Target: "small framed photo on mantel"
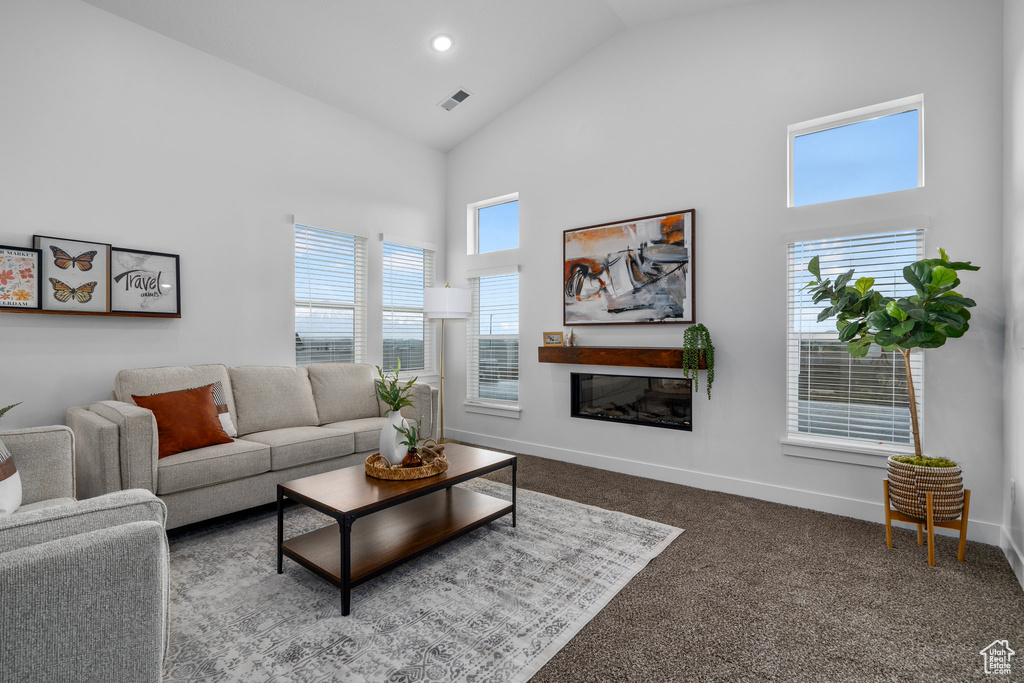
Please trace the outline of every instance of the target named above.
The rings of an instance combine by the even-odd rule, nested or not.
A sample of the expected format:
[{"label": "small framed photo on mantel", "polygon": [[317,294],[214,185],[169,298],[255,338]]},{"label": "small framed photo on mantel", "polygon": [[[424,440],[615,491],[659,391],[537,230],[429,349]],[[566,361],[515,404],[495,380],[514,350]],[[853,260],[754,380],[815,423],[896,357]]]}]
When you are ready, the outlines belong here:
[{"label": "small framed photo on mantel", "polygon": [[0,310],[37,310],[41,308],[42,300],[40,286],[41,251],[37,249],[6,246],[0,245]]},{"label": "small framed photo on mantel", "polygon": [[111,311],[117,313],[180,315],[180,262],[179,255],[113,247],[111,251]]},{"label": "small framed photo on mantel", "polygon": [[559,331],[555,332],[543,332],[543,345],[546,347],[563,346],[563,332]]},{"label": "small framed photo on mantel", "polygon": [[42,252],[41,278],[42,306],[44,310],[75,312],[109,312],[110,245],[71,239],[34,235],[34,247]]}]

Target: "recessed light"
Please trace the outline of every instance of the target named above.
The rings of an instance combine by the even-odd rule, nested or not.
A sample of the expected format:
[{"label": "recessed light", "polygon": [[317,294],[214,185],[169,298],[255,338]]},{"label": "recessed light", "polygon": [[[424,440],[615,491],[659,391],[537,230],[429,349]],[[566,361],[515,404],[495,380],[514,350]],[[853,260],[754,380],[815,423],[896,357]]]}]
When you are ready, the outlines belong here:
[{"label": "recessed light", "polygon": [[448,51],[452,46],[453,42],[451,37],[447,35],[442,34],[434,37],[431,41],[431,46],[437,51],[441,52]]}]

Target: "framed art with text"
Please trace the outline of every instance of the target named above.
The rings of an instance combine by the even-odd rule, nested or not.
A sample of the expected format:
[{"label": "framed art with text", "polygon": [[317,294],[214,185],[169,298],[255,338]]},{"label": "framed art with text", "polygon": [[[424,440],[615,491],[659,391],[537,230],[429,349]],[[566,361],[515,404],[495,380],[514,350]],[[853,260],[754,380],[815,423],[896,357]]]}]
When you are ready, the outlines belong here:
[{"label": "framed art with text", "polygon": [[79,240],[36,235],[34,239],[34,246],[42,252],[41,278],[42,308],[46,310],[73,312],[106,312],[110,311],[109,302],[110,244],[89,242]]},{"label": "framed art with text", "polygon": [[115,247],[111,248],[111,311],[117,313],[150,314],[169,314],[180,315],[180,264],[178,255]]},{"label": "framed art with text", "polygon": [[563,232],[563,321],[565,325],[694,323],[694,210],[690,209],[568,230]]},{"label": "framed art with text", "polygon": [[41,259],[41,253],[38,249],[6,246],[0,245],[0,310],[8,309],[31,310],[41,308],[40,284],[39,286]]}]

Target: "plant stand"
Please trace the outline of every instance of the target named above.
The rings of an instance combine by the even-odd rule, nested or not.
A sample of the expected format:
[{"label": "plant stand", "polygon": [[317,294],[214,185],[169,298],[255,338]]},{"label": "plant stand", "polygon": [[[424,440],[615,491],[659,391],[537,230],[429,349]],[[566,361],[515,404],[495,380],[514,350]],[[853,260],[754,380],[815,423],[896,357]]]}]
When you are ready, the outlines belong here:
[{"label": "plant stand", "polygon": [[901,521],[916,524],[917,530],[917,541],[919,546],[923,545],[923,527],[927,530],[929,566],[935,567],[934,546],[934,528],[939,527],[960,530],[959,542],[958,561],[963,562],[965,558],[965,546],[969,512],[970,490],[964,489],[964,500],[962,513],[959,519],[945,522],[937,522],[933,520],[933,492],[926,492],[926,504],[927,516],[924,520],[908,516],[892,508],[890,504],[888,479],[884,479],[883,484],[885,504],[886,541],[889,548],[893,547],[891,521]]}]

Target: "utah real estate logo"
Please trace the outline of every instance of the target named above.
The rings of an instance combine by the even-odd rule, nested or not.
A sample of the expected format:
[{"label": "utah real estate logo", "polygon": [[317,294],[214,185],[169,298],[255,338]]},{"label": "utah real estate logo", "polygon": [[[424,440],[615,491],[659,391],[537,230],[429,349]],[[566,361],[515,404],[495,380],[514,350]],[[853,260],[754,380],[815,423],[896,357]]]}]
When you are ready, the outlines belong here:
[{"label": "utah real estate logo", "polygon": [[1010,675],[1011,671],[1011,659],[1016,653],[1011,649],[1007,640],[996,640],[979,652],[984,659],[984,673],[987,675],[991,674],[1000,675]]}]

